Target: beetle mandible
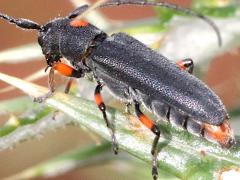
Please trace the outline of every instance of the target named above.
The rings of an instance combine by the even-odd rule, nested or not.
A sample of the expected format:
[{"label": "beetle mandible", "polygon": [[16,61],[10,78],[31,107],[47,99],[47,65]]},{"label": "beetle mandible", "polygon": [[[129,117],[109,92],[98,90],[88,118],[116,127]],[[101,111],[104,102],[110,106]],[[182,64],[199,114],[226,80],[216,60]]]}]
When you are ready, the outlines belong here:
[{"label": "beetle mandible", "polygon": [[[223,104],[216,94],[211,90],[201,81],[192,75],[193,67],[193,62],[190,58],[179,61],[175,64],[170,61],[165,57],[152,50],[142,43],[127,34],[119,33],[108,35],[93,25],[83,20],[74,19],[88,9],[88,5],[84,5],[71,12],[67,17],[55,19],[49,22],[44,25],[40,25],[30,20],[24,19],[16,19],[4,14],[0,13],[0,17],[24,29],[34,29],[38,30],[38,41],[47,60],[48,67],[51,67],[50,74],[50,81],[52,82],[54,70],[65,76],[79,78],[83,77],[88,73],[92,73],[97,83],[95,91],[95,101],[103,115],[105,121],[111,135],[114,153],[117,153],[118,147],[116,139],[106,114],[106,108],[101,95],[101,91],[104,85],[117,97],[127,103],[131,103],[135,108],[136,115],[141,122],[154,133],[155,137],[152,146],[151,153],[153,158],[152,165],[152,171],[153,179],[157,179],[157,154],[158,156],[157,146],[160,136],[160,129],[154,121],[142,113],[139,106],[144,105],[150,110],[154,112],[158,117],[180,126],[192,133],[197,134],[206,138],[217,142],[222,146],[228,148],[232,146],[235,142],[234,136],[228,120],[229,116]],[[118,1],[109,1],[102,4],[99,7],[127,4],[160,6],[177,10],[200,18],[204,20],[213,27],[217,35],[220,45],[221,40],[219,31],[215,24],[209,19],[201,14],[188,9],[171,4],[163,2],[158,3],[154,2],[129,0],[120,0]],[[50,92],[44,97],[37,98],[37,101],[42,101],[53,93],[54,89],[53,84],[50,83]],[[61,58],[65,58],[71,63],[72,67],[61,62]]]}]

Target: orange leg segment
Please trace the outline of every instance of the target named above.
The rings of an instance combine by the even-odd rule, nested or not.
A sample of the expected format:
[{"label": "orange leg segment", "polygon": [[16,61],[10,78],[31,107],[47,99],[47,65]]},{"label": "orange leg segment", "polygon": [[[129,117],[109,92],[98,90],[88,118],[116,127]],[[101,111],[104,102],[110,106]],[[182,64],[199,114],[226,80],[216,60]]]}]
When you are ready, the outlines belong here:
[{"label": "orange leg segment", "polygon": [[78,78],[82,77],[82,74],[84,74],[80,71],[75,70],[75,69],[68,65],[60,62],[58,62],[54,64],[52,68],[61,74],[68,77],[73,77]]},{"label": "orange leg segment", "polygon": [[152,146],[151,153],[153,158],[152,161],[152,173],[154,180],[156,180],[158,176],[157,165],[157,160],[158,150],[157,146],[160,136],[160,131],[159,127],[155,124],[155,122],[143,114],[140,109],[140,104],[138,102],[134,102],[135,104],[135,108],[136,114],[139,120],[149,129],[155,134],[155,137]]},{"label": "orange leg segment", "polygon": [[[60,74],[68,77],[72,77],[79,78],[83,76],[83,72],[80,70],[76,70],[70,66],[60,62],[57,62],[53,64],[50,70],[48,78],[49,90],[50,91],[46,94],[42,96],[35,98],[34,97],[34,101],[38,102],[40,103],[44,101],[52,95],[55,90],[54,79],[54,72],[55,70],[60,73]],[[68,92],[70,87],[71,81],[68,84],[68,85],[65,90],[65,92]],[[47,70],[48,66],[46,69]]]},{"label": "orange leg segment", "polygon": [[194,65],[192,59],[188,59],[190,58],[182,60],[176,62],[176,63],[179,67],[181,70],[187,70],[191,75],[193,72]]},{"label": "orange leg segment", "polygon": [[110,124],[110,123],[107,117],[106,111],[106,107],[104,103],[101,95],[102,85],[102,83],[101,85],[99,81],[98,84],[96,88],[95,89],[95,101],[103,115],[104,120],[111,136],[112,140],[113,150],[116,155],[118,152],[118,147],[116,139],[113,128],[112,127]]}]

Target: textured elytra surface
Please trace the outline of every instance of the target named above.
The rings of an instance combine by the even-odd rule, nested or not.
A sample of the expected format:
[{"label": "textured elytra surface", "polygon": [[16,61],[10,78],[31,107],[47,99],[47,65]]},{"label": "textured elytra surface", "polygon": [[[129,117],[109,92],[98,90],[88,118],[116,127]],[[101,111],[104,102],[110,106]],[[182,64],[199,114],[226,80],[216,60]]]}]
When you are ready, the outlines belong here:
[{"label": "textured elytra surface", "polygon": [[[99,78],[106,81],[106,86],[108,86],[108,79],[104,79],[104,76],[108,76],[117,81],[115,82],[120,82],[136,90],[140,96],[148,106],[151,106],[153,102],[161,102],[176,110],[180,110],[182,114],[190,117],[195,120],[215,125],[221,124],[227,115],[225,108],[219,98],[205,84],[195,77],[184,71],[181,71],[176,65],[172,63],[166,58],[150,49],[140,42],[133,38],[123,33],[117,33],[108,38],[92,53],[91,58],[93,62],[88,64],[93,64],[97,70]],[[156,113],[160,115],[161,113],[156,110]],[[122,91],[121,95],[124,94]]]}]

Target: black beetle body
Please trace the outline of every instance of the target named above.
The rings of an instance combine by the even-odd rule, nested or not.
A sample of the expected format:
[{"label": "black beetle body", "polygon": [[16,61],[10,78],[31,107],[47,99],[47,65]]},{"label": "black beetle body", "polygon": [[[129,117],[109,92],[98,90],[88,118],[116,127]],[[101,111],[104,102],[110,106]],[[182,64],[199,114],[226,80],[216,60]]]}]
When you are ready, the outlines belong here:
[{"label": "black beetle body", "polygon": [[[121,96],[124,92],[128,92],[129,87],[136,90],[138,97],[144,102],[146,106],[152,109],[154,102],[158,102],[163,103],[174,109],[182,111],[186,115],[197,121],[208,123],[214,125],[220,125],[227,117],[227,113],[223,105],[220,100],[209,88],[193,75],[179,69],[176,64],[172,63],[165,57],[150,49],[140,42],[133,38],[123,33],[119,33],[111,36],[101,43],[91,55],[88,62],[91,68],[95,67],[96,73],[98,78],[102,79],[105,83],[117,96]],[[111,88],[116,80],[121,84],[123,84],[121,89],[125,88],[123,92],[118,92],[118,87],[114,88]],[[129,94],[126,98],[127,100],[131,100],[131,95]],[[113,79],[112,82],[107,79]],[[156,113],[160,115],[157,110]]]},{"label": "black beetle body", "polygon": [[[144,103],[151,111],[153,104],[163,103],[177,111],[181,110],[184,115],[188,116],[197,121],[207,123],[214,125],[220,125],[227,117],[227,113],[224,106],[218,97],[203,83],[198,79],[185,71],[180,70],[176,65],[163,56],[150,49],[140,42],[130,36],[123,33],[118,33],[105,38],[105,33],[94,26],[90,24],[86,26],[78,28],[70,26],[71,19],[65,18],[63,19],[57,19],[49,23],[44,26],[44,31],[40,31],[39,36],[39,43],[48,61],[52,63],[62,57],[66,58],[77,69],[81,68],[82,57],[96,37],[104,35],[104,37],[98,45],[95,45],[94,49],[86,62],[91,71],[94,70],[98,78],[117,96],[127,101],[131,101],[131,95],[127,93],[130,87],[138,92],[137,94]],[[161,116],[157,109],[156,113]],[[113,86],[117,83],[117,87]],[[113,82],[118,81],[118,83]]]}]

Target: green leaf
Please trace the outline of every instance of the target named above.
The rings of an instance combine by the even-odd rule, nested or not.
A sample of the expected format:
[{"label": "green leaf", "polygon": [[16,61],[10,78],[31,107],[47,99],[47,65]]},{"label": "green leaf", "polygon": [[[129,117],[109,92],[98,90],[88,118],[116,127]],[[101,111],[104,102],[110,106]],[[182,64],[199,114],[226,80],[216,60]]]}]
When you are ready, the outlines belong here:
[{"label": "green leaf", "polygon": [[8,100],[1,101],[0,104],[0,115],[2,114],[13,113],[17,113],[22,112],[30,107],[34,106],[35,102],[34,104],[32,100],[29,99],[31,98],[24,96],[26,97],[20,97]]},{"label": "green leaf", "polygon": [[231,118],[232,117],[239,117],[240,115],[240,108],[238,107],[236,108],[235,108],[229,112]]},{"label": "green leaf", "polygon": [[41,119],[47,115],[51,112],[51,108],[40,108],[40,106],[38,112],[35,112],[33,117],[31,114],[26,114],[23,116],[19,118],[15,117],[16,116],[11,116],[9,120],[6,122],[4,126],[0,128],[0,137],[6,136],[7,135],[18,128],[19,127],[27,125],[32,124]]},{"label": "green leaf", "polygon": [[235,16],[239,8],[239,5],[235,4],[236,3],[230,1],[222,2],[218,0],[210,0],[212,1],[207,0],[203,0],[199,1],[200,0],[195,0],[193,1],[193,5],[192,7],[197,11],[202,13],[203,14],[216,17],[222,17],[222,18],[226,17],[230,17]]},{"label": "green leaf", "polygon": [[178,13],[175,11],[175,10],[163,8],[161,7],[156,7],[155,10],[157,16],[159,20],[159,23],[164,27],[166,24],[167,23],[171,20],[174,15]]},{"label": "green leaf", "polygon": [[[178,129],[168,124],[162,123],[159,125],[162,131],[161,140],[159,144],[160,152],[158,158],[158,163],[160,168],[180,178],[197,179],[195,177],[211,179],[215,179],[221,176],[222,172],[236,169],[240,167],[240,147],[238,143],[234,148],[229,150],[223,149],[217,145]],[[38,130],[44,131],[44,128],[50,130],[54,127],[69,124],[77,126],[83,126],[96,133],[102,137],[110,141],[110,136],[103,119],[102,114],[94,103],[90,101],[61,93],[56,92],[52,97],[46,100],[46,104],[60,110],[74,119],[70,120],[58,120],[53,123],[46,119],[41,120],[41,126],[36,124],[34,126],[29,125],[28,128],[36,134]],[[143,127],[141,125],[135,117],[131,118],[115,109],[108,107],[107,110],[107,114],[112,123],[114,123],[116,136],[121,149],[126,151],[140,159],[147,161],[151,167],[151,146],[154,136],[149,130]],[[0,73],[0,79],[1,79],[18,87],[31,96],[37,96],[42,95],[47,92],[47,89]],[[0,148],[1,146],[1,141],[10,142],[2,137],[0,140]],[[239,142],[239,137],[236,138]],[[139,127],[142,127],[141,131]],[[15,135],[19,132],[18,130]]]},{"label": "green leaf", "polygon": [[235,16],[238,8],[235,6],[230,6],[226,7],[216,8],[211,8],[203,7],[198,9],[198,11],[206,15],[212,16],[215,17],[220,17],[222,18],[227,17],[231,17]]},{"label": "green leaf", "polygon": [[[240,6],[236,4],[230,2],[228,3],[226,2],[225,4],[221,3],[217,0],[210,0],[212,1],[207,0],[203,0],[199,1],[200,0],[194,0],[192,4],[192,7],[193,11],[196,11],[207,16],[219,17],[223,18],[225,17],[229,17],[236,16],[237,13],[240,8]],[[188,15],[172,9],[169,9],[161,7],[156,7],[158,8],[155,8],[157,16],[159,19],[159,21],[162,26],[166,26],[166,22],[167,23],[172,19],[174,15],[181,15],[188,16]]]}]

